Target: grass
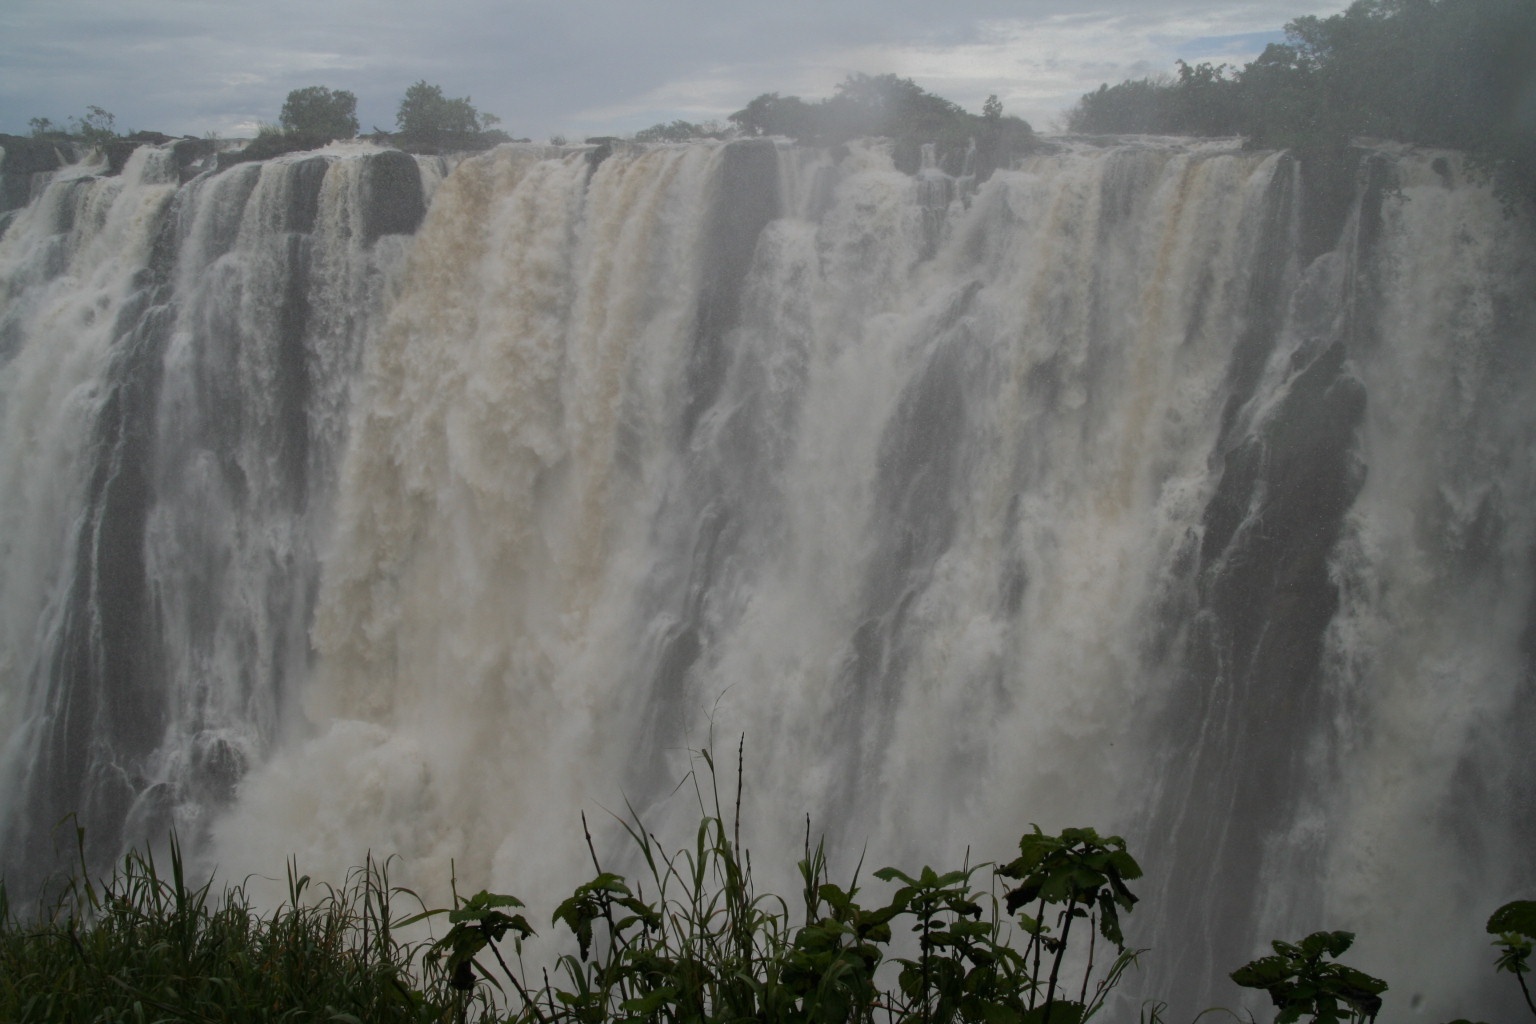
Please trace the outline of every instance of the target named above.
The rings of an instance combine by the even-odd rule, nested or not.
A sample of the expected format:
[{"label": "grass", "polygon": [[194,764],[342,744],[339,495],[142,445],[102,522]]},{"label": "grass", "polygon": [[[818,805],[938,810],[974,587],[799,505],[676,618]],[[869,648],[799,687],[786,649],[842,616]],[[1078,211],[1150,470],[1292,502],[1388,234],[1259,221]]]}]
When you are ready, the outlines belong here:
[{"label": "grass", "polygon": [[351,872],[341,888],[317,887],[289,866],[287,904],[268,912],[254,907],[242,886],[228,886],[215,898],[210,881],[194,887],[184,878],[182,854],[173,839],[169,852],[170,873],[165,875],[151,853],[130,852],[108,878],[93,883],[82,867],[52,904],[21,918],[0,882],[0,1019],[12,1022],[182,1021],[191,1022],[301,1021],[436,1021],[453,1019],[453,998],[420,969],[422,948],[395,940],[392,902],[411,894],[388,885],[387,866],[371,861]]},{"label": "grass", "polygon": [[[388,863],[369,858],[338,887],[314,883],[289,862],[286,901],[274,910],[256,907],[243,886],[190,885],[173,836],[167,875],[151,853],[129,852],[109,877],[92,882],[83,860],[61,893],[32,913],[17,914],[0,880],[0,1020],[14,1022],[255,1022],[294,1021],[561,1024],[732,1024],[744,1021],[828,1024],[1083,1024],[1104,1010],[1106,998],[1143,951],[1125,948],[1119,918],[1137,903],[1127,884],[1141,875],[1120,838],[1081,829],[1023,835],[1015,861],[945,870],[884,868],[872,874],[892,892],[885,901],[861,902],[860,866],[846,887],[831,881],[825,854],[806,837],[798,901],[756,891],[737,816],[726,820],[711,754],[692,778],[702,818],[691,845],[669,852],[631,811],[623,822],[645,865],[636,883],[604,869],[587,831],[594,875],[554,909],[550,924],[570,931],[577,948],[530,972],[522,944],[535,933],[519,898],[482,891],[437,909],[389,880]],[[1331,961],[1350,947],[1349,932],[1315,933],[1233,973],[1235,982],[1267,991],[1284,1021],[1374,1021],[1385,983]],[[1506,969],[1526,988],[1536,903],[1521,901],[1501,907],[1488,924]],[[402,939],[439,920],[449,926],[440,938]],[[1141,1019],[1160,1020],[1160,1004],[1147,1003]],[[735,809],[741,805],[740,751]]]}]

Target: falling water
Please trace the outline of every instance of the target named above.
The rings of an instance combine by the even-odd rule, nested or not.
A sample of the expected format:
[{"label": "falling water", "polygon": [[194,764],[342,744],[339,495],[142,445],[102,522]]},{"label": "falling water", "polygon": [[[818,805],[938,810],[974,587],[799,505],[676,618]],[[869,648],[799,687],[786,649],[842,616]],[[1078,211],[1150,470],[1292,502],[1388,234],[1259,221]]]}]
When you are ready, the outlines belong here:
[{"label": "falling water", "polygon": [[1355,964],[1388,978],[1397,1013],[1500,1013],[1481,923],[1495,904],[1529,893],[1536,787],[1521,760],[1535,734],[1532,587],[1536,558],[1536,251],[1528,218],[1513,216],[1449,154],[1373,150],[1334,203],[1291,157],[1210,143],[1133,140],[1114,145],[1063,144],[983,183],[898,173],[876,143],[818,152],[767,142],[563,150],[510,145],[454,166],[356,146],[211,173],[179,186],[159,150],[142,149],[121,176],[59,175],[0,236],[0,742],[0,839],[9,865],[42,865],[64,815],[77,812],[102,855],[175,825],[228,877],[298,859],[319,874],[388,850],[424,885],[449,873],[531,897],[579,880],[580,809],[632,807],[664,834],[689,813],[674,791],[700,748],[746,741],[745,829],[762,862],[794,863],[807,814],[840,861],[915,864],[1004,857],[1030,822],[1122,832],[1149,870],[1130,940],[1153,949],[1134,988],[1190,1011],[1237,998],[1224,976],[1276,937],[1335,927],[1360,932]]}]

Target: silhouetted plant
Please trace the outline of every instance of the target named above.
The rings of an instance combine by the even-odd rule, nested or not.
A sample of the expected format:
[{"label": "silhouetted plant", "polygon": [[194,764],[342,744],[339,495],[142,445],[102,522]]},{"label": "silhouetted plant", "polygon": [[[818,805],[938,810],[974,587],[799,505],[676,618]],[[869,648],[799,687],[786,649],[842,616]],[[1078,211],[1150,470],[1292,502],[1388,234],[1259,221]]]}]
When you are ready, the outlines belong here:
[{"label": "silhouetted plant", "polygon": [[[645,866],[638,882],[604,869],[582,817],[595,874],[558,905],[551,921],[570,929],[577,946],[530,982],[521,955],[534,930],[518,897],[482,891],[462,899],[452,879],[452,907],[428,909],[370,856],[339,888],[317,886],[290,861],[285,906],[258,912],[241,886],[191,885],[176,838],[170,839],[168,876],[151,854],[129,853],[110,877],[93,882],[82,861],[60,897],[23,923],[0,880],[0,1021],[149,1019],[242,1021],[301,1020],[549,1024],[724,1024],[745,1020],[815,1024],[1080,1024],[1096,1016],[1141,951],[1126,948],[1122,919],[1138,901],[1127,885],[1142,874],[1121,838],[1074,827],[1052,836],[1035,826],[1019,840],[1019,857],[1001,866],[967,864],[953,870],[882,868],[873,875],[894,888],[885,904],[862,901],[858,865],[847,885],[832,883],[823,846],[811,846],[809,822],[800,867],[803,920],[796,926],[786,900],[754,890],[750,853],[741,845],[742,755],[739,747],[734,814],[727,817],[711,752],[698,753],[703,770],[690,774],[702,816],[692,844],[669,855],[631,807],[621,822]],[[1375,1021],[1387,983],[1336,961],[1352,946],[1352,933],[1314,932],[1232,972],[1235,983],[1267,992],[1277,1009],[1276,1024]],[[1527,977],[1536,940],[1536,901],[1515,901],[1496,909],[1486,925],[1499,949],[1496,969],[1513,973],[1534,1013]],[[450,925],[441,938],[400,941],[400,929],[442,918]],[[1140,1010],[1144,1024],[1160,1024],[1165,1004],[1149,999]],[[1114,948],[1112,963],[1096,974],[1095,959],[1101,941]],[[977,889],[978,874],[989,868],[1003,889]],[[1085,964],[1080,980],[1061,977],[1067,963]],[[419,907],[407,917],[395,912],[402,897]]]},{"label": "silhouetted plant", "polygon": [[[667,856],[633,811],[622,822],[645,864],[648,880],[639,886],[602,867],[588,831],[586,836],[596,875],[557,907],[552,919],[572,930],[579,952],[559,957],[556,970],[564,982],[529,985],[495,949],[508,931],[518,943],[532,932],[522,917],[507,918],[497,908],[521,906],[514,898],[480,893],[448,914],[453,927],[433,948],[433,958],[448,952],[446,970],[466,995],[478,977],[498,985],[475,958],[489,948],[522,1000],[512,1019],[554,1024],[766,1020],[813,1024],[872,1023],[880,1013],[891,1024],[1079,1024],[1093,1016],[1138,952],[1125,950],[1119,916],[1136,902],[1124,883],[1141,873],[1117,836],[1100,839],[1092,829],[1070,829],[1056,837],[1034,831],[1020,840],[1021,857],[995,873],[1020,882],[1006,897],[1009,912],[1020,911],[1017,933],[1001,911],[1001,900],[972,883],[982,864],[951,871],[880,869],[874,876],[897,886],[887,905],[869,907],[858,902],[857,872],[847,888],[830,882],[823,847],[806,845],[800,869],[806,918],[793,928],[785,900],[755,893],[748,852],[740,845],[741,753],[738,749],[736,816],[727,824],[711,754],[700,752],[710,785],[693,776],[702,816],[692,847]],[[1060,994],[1060,971],[1077,918],[1089,919],[1087,966],[1075,1001]],[[1114,944],[1117,957],[1089,995],[1098,935]],[[897,921],[908,922],[917,947],[913,954],[887,956]],[[1046,907],[1057,908],[1058,934],[1042,922]],[[1042,978],[1041,950],[1049,954],[1049,979]],[[1011,943],[1015,933],[1026,938],[1022,951]]]},{"label": "silhouetted plant", "polygon": [[371,860],[352,872],[343,886],[312,893],[309,879],[289,865],[289,904],[270,912],[256,911],[242,886],[229,886],[216,899],[211,880],[195,887],[187,881],[180,846],[171,838],[169,877],[152,854],[129,852],[109,877],[93,882],[85,868],[83,832],[76,832],[82,863],[59,897],[22,920],[0,881],[0,1020],[19,1022],[151,1020],[249,1022],[280,1020],[446,1021],[451,999],[422,992],[415,977],[419,947],[396,941],[391,928],[391,899],[410,892],[389,886],[387,867]]},{"label": "silhouetted plant", "polygon": [[1536,940],[1536,901],[1523,900],[1507,903],[1497,909],[1489,918],[1486,928],[1487,932],[1496,936],[1494,943],[1501,951],[1495,963],[1496,970],[1512,972],[1518,982],[1528,1007],[1536,1016],[1536,1006],[1525,978],[1530,971],[1530,959]]},{"label": "silhouetted plant", "polygon": [[1343,964],[1326,962],[1341,955],[1353,944],[1354,934],[1344,931],[1315,932],[1296,944],[1273,941],[1274,954],[1251,962],[1229,975],[1238,985],[1265,990],[1280,1011],[1275,1024],[1290,1024],[1308,1013],[1317,1024],[1336,1024],[1341,1021],[1374,1021],[1381,1007],[1380,994],[1388,988],[1385,982]]},{"label": "silhouetted plant", "polygon": [[[1141,951],[1125,949],[1118,911],[1130,911],[1138,900],[1124,883],[1141,877],[1142,871],[1119,836],[1100,837],[1092,828],[1069,828],[1057,836],[1046,835],[1035,825],[1020,840],[1021,857],[998,869],[998,875],[1019,881],[1019,885],[1005,895],[1008,912],[1018,914],[1020,923],[1031,939],[1025,953],[1033,958],[1032,971],[1038,987],[1041,951],[1052,957],[1040,1021],[1062,1023],[1089,1019],[1102,1005],[1104,997]],[[1077,1001],[1052,1011],[1074,920],[1087,918],[1089,929],[1088,961]],[[1088,993],[1097,934],[1115,946],[1116,958],[1105,978],[1100,981],[1090,1002]],[[1046,921],[1047,907],[1057,908],[1055,935]],[[1031,1010],[1038,1009],[1032,994]]]}]

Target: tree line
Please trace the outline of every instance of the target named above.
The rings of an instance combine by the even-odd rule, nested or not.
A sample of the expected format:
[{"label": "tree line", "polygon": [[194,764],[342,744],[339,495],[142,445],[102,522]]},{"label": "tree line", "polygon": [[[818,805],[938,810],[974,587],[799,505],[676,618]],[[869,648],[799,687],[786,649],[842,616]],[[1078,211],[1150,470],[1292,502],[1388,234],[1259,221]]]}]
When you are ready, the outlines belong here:
[{"label": "tree line", "polygon": [[[396,113],[396,132],[388,133],[375,128],[374,135],[388,136],[390,141],[410,151],[430,151],[480,149],[511,140],[508,134],[498,128],[500,117],[476,109],[469,97],[447,98],[440,86],[419,80],[407,89]],[[283,152],[316,147],[337,139],[350,139],[360,134],[354,93],[316,85],[290,91],[275,126],[264,126],[245,152],[249,159],[261,159]]]},{"label": "tree line", "polygon": [[[923,146],[932,145],[937,163],[955,175],[963,172],[968,159],[981,176],[1035,146],[1035,135],[1026,121],[1006,114],[996,94],[988,97],[979,116],[896,75],[851,74],[837,86],[832,96],[814,102],[767,92],[729,116],[726,122],[694,123],[679,119],[636,131],[632,139],[641,143],[682,142],[689,139],[782,136],[811,145],[836,146],[861,137],[886,137],[893,141],[896,166],[911,173],[921,168]],[[371,135],[409,150],[481,149],[510,139],[495,115],[477,110],[469,97],[447,98],[440,87],[422,80],[409,87],[399,105],[393,134],[376,128]],[[358,136],[357,98],[353,92],[314,85],[289,91],[276,124],[265,124],[240,156],[244,159],[260,159]],[[31,120],[34,136],[101,144],[117,138],[114,115],[94,105],[84,118],[71,119],[69,131],[42,117]]]},{"label": "tree line", "polygon": [[[1083,95],[1065,118],[1068,131],[1096,134],[1242,135],[1253,148],[1289,148],[1303,153],[1338,154],[1358,135],[1467,151],[1475,168],[1492,175],[1504,202],[1536,201],[1536,3],[1531,0],[1357,0],[1339,15],[1299,17],[1285,27],[1285,38],[1239,69],[1225,64],[1177,62],[1177,75],[1129,80]],[[953,175],[970,171],[982,177],[1039,145],[1027,122],[1005,114],[996,95],[988,97],[979,116],[896,75],[854,73],[821,101],[764,92],[727,118],[728,124],[666,121],[633,134],[638,142],[668,142],[699,138],[784,136],[809,145],[836,146],[867,135],[889,138],[896,166],[910,173],[922,167],[924,147],[930,146],[939,166]],[[477,111],[469,97],[453,98],[423,79],[410,86],[400,104],[393,134],[375,128],[375,136],[412,151],[479,149],[510,139],[495,116]],[[244,153],[248,160],[316,146],[359,134],[354,93],[316,85],[290,91],[276,125],[265,125]],[[99,144],[117,138],[113,114],[94,106],[66,127],[33,117],[33,136]]]},{"label": "tree line", "polygon": [[[485,148],[511,139],[506,132],[499,129],[500,117],[477,110],[469,97],[447,97],[440,86],[420,80],[407,89],[398,108],[394,134],[375,128],[374,135],[388,136],[392,142],[412,150]],[[245,152],[246,159],[262,159],[285,152],[318,147],[335,140],[356,138],[361,130],[356,114],[357,98],[353,92],[314,85],[289,91],[276,124],[263,124]],[[102,145],[124,137],[117,131],[115,115],[93,104],[82,117],[72,117],[62,125],[42,116],[29,119],[33,138]]]},{"label": "tree line", "polygon": [[967,153],[973,155],[973,165],[980,176],[1037,146],[1033,128],[1020,117],[1004,115],[1002,103],[994,93],[985,101],[981,115],[971,114],[953,102],[923,90],[911,80],[890,74],[875,75],[853,73],[837,86],[832,96],[813,103],[773,93],[761,94],[728,119],[745,136],[785,136],[804,143],[825,146],[840,145],[859,137],[878,136],[892,139],[894,162],[909,174],[920,168],[922,147],[932,144],[940,166],[951,173],[961,173]]},{"label": "tree line", "polygon": [[1358,135],[1468,151],[1477,166],[1492,173],[1507,203],[1519,196],[1536,201],[1536,4],[1528,0],[1356,0],[1344,11],[1331,17],[1303,16],[1285,26],[1285,42],[1270,44],[1257,59],[1243,67],[1178,62],[1178,76],[1127,81],[1084,95],[1067,116],[1067,127],[1074,132],[1245,136],[1251,147],[1339,151]]}]

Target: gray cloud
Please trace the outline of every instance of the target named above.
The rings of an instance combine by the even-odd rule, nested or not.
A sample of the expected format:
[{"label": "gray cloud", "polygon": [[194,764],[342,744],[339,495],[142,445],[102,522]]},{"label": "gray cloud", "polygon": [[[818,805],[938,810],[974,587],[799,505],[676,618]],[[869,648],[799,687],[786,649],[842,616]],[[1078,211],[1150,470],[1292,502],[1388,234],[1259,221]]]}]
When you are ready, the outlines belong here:
[{"label": "gray cloud", "polygon": [[210,0],[10,0],[0,10],[0,131],[23,133],[33,115],[62,121],[95,103],[117,114],[119,128],[149,128],[176,133],[239,135],[276,119],[288,90],[317,83],[356,93],[362,126],[392,128],[399,98],[412,82],[424,78],[502,118],[510,132],[532,136],[626,132],[661,120],[723,117],[763,91],[822,97],[851,70],[900,74],[973,110],[991,92],[1041,128],[1097,83],[1171,70],[1174,58],[1248,60],[1294,16],[1333,12],[1339,5],[1269,0],[1188,0],[1153,10],[1133,0],[1106,0],[1088,9],[1068,0],[961,0],[942,6],[927,0],[793,0],[751,5],[702,0],[270,0],[259,4]]}]

